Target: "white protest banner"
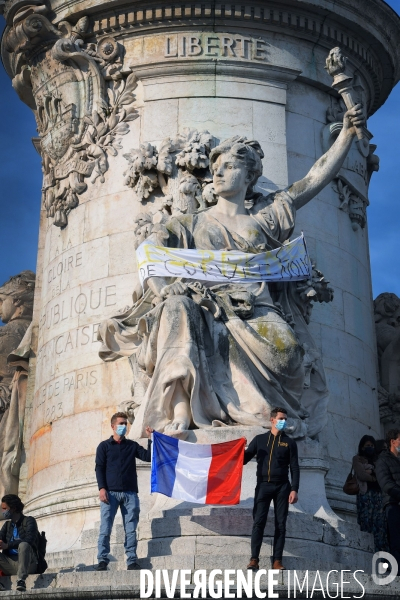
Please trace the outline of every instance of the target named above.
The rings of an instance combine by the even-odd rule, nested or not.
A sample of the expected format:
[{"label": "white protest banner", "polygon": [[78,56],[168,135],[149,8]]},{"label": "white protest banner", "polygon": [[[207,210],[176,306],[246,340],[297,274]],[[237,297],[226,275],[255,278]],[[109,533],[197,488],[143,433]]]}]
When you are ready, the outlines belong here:
[{"label": "white protest banner", "polygon": [[143,242],[136,251],[140,281],[142,285],[149,277],[177,277],[217,283],[227,282],[234,283],[242,283],[268,281],[272,282],[285,281],[298,281],[306,279],[311,276],[312,269],[303,234],[301,236],[277,249],[254,254],[237,251],[218,251],[169,248],[155,245],[147,241]]}]

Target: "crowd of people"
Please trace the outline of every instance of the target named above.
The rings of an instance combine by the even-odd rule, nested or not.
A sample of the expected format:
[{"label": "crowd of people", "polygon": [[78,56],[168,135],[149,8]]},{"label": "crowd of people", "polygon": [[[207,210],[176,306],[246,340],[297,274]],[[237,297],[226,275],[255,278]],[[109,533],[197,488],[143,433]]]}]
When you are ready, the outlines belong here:
[{"label": "crowd of people", "polygon": [[358,448],[358,452],[353,458],[352,463],[359,490],[357,497],[357,513],[358,521],[361,531],[372,533],[374,537],[375,552],[390,552],[400,567],[400,540],[399,536],[400,526],[400,429],[393,429],[388,431],[384,440],[375,440],[372,436],[366,435],[361,438]]},{"label": "crowd of people", "polygon": [[382,501],[382,493],[376,477],[375,466],[379,454],[385,449],[386,445],[384,440],[375,440],[371,435],[364,435],[361,439],[358,446],[358,452],[353,458],[352,463],[359,490],[356,500],[357,512],[357,520],[360,527],[361,531],[373,534],[375,552],[384,551],[389,551],[387,531],[386,517]]},{"label": "crowd of people", "polygon": [[[246,569],[258,570],[259,566],[259,555],[271,501],[274,501],[275,531],[271,565],[273,569],[284,569],[282,558],[285,541],[288,506],[297,502],[300,476],[296,442],[285,433],[287,414],[285,409],[277,407],[271,413],[271,428],[269,432],[256,436],[245,451],[244,465],[255,457],[257,461],[257,485],[255,491],[251,540],[251,559]],[[125,549],[128,570],[140,569],[136,551],[137,547],[136,531],[140,513],[137,482],[136,459],[151,462],[151,438],[146,449],[126,437],[128,422],[127,414],[118,412],[111,419],[112,436],[98,445],[95,468],[99,491],[101,521],[98,543],[98,563],[95,569],[100,572],[108,569],[111,532],[118,507],[121,511],[125,534]],[[387,432],[385,440],[376,440],[368,434],[362,437],[352,463],[357,484],[357,512],[360,529],[374,535],[375,552],[389,551],[400,566],[400,447],[400,429],[393,429]],[[9,493],[2,498],[1,505],[4,521],[0,534],[0,575],[17,575],[17,590],[25,592],[27,575],[37,573],[43,573],[47,566],[44,556],[45,548],[45,537],[39,533],[35,518],[23,514],[24,505],[18,496]],[[150,439],[153,430],[148,426],[145,432]]]}]

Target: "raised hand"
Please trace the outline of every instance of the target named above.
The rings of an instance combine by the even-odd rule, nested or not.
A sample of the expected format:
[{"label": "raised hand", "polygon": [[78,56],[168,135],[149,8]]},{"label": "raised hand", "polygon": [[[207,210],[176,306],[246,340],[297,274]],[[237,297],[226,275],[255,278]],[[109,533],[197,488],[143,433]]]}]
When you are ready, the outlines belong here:
[{"label": "raised hand", "polygon": [[301,180],[289,187],[288,191],[294,202],[297,209],[303,206],[314,197],[329,183],[336,177],[340,169],[353,142],[353,138],[357,133],[357,128],[363,127],[365,120],[361,104],[357,104],[346,112],[344,116],[343,128],[338,137],[330,149],[320,158],[316,162],[305,177]]},{"label": "raised hand", "polygon": [[344,114],[343,123],[343,129],[349,134],[353,136],[356,135],[356,127],[361,127],[365,125],[365,119],[362,106],[361,104],[357,104],[350,109]]},{"label": "raised hand", "polygon": [[150,438],[152,433],[153,433],[154,429],[149,426],[146,426],[145,431],[146,434],[148,438]]}]

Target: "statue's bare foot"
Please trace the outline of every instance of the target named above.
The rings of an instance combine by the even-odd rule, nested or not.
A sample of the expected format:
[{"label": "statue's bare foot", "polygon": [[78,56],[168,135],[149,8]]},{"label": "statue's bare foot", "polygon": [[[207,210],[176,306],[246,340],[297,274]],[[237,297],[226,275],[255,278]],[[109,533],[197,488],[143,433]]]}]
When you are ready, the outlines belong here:
[{"label": "statue's bare foot", "polygon": [[166,426],[164,430],[164,434],[174,438],[183,439],[187,438],[188,432],[188,423],[181,421],[174,421]]}]

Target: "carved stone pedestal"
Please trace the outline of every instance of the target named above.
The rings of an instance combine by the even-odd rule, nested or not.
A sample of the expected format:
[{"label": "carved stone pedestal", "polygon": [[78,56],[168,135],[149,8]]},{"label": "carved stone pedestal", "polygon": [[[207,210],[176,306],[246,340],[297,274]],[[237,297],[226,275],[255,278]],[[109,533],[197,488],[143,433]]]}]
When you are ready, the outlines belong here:
[{"label": "carved stone pedestal", "polygon": [[334,512],[328,502],[326,495],[325,482],[325,478],[329,470],[329,466],[328,457],[324,454],[322,446],[318,442],[308,439],[298,443],[299,460],[301,471],[301,481],[299,490],[300,502],[294,507],[305,513],[325,520],[333,526],[338,526],[341,519]]}]

